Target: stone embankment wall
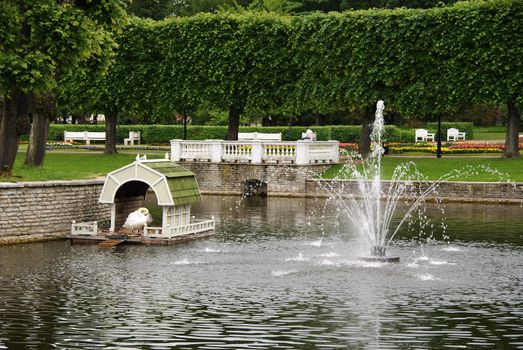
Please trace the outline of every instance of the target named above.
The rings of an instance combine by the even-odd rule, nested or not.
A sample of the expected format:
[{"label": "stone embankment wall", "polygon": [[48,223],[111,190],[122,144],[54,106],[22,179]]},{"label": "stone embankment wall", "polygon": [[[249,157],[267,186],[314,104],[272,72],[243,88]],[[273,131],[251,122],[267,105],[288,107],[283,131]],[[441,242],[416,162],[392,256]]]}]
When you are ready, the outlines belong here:
[{"label": "stone embankment wall", "polygon": [[308,178],[312,178],[317,174],[321,173],[331,166],[330,164],[315,164],[304,166],[299,165],[257,164],[219,163],[191,162],[181,162],[180,165],[195,173],[199,186],[202,193],[213,194],[241,194],[246,192],[246,183],[251,180],[257,180],[267,184],[267,194],[272,195],[297,196],[305,197],[306,193],[306,183]]},{"label": "stone embankment wall", "polygon": [[[523,204],[523,183],[491,182],[445,182],[422,182],[415,184],[410,192],[410,196],[418,196],[429,188],[435,184],[434,191],[430,191],[427,198],[433,200],[440,199],[445,201],[460,202],[507,203]],[[327,186],[332,191],[342,194],[355,194],[356,197],[359,192],[357,182],[349,180],[345,181],[335,181],[321,180],[323,181],[308,180],[306,188],[307,196],[328,197],[330,192],[326,190]],[[387,190],[388,182],[384,181],[383,188],[385,192]]]},{"label": "stone embankment wall", "polygon": [[[63,237],[70,233],[71,221],[107,221],[110,217],[110,205],[97,203],[103,184],[103,180],[20,183],[0,183],[0,244],[54,239]],[[201,163],[184,163],[185,167],[196,173],[202,194],[241,194],[244,190],[244,181],[255,179],[268,182],[268,195],[319,197],[324,197],[329,194],[318,181],[310,179],[312,170],[305,167],[272,167],[269,172],[264,165],[237,166],[232,165]],[[437,188],[437,193],[429,198],[441,198],[448,201],[506,203],[523,204],[523,184],[463,182],[439,182]],[[350,193],[356,190],[357,183],[353,181],[332,181],[331,185],[337,192]],[[432,183],[420,183],[419,189],[427,188]],[[319,165],[313,172],[324,170],[327,165]]]},{"label": "stone embankment wall", "polygon": [[98,204],[98,198],[103,186],[103,180],[85,180],[83,181],[39,182],[27,183],[0,183],[0,244],[53,239],[60,237],[70,233],[72,221],[101,221],[110,219],[110,206],[106,204]]}]

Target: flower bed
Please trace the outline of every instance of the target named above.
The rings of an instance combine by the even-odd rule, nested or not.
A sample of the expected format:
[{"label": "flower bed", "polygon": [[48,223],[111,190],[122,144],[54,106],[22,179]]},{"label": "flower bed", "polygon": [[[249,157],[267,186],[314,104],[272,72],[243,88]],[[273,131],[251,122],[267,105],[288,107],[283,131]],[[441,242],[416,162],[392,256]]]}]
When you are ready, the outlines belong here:
[{"label": "flower bed", "polygon": [[[504,144],[486,143],[478,143],[456,142],[455,143],[443,142],[442,145],[441,150],[443,154],[455,154],[478,153],[501,153],[504,148]],[[416,152],[437,153],[437,147],[436,143],[419,142],[417,143],[388,143],[389,152],[395,154],[400,154],[406,152]],[[523,143],[519,145],[520,149],[523,145]]]},{"label": "flower bed", "polygon": [[350,152],[354,152],[358,151],[359,145],[356,143],[340,143],[339,146],[339,152],[340,154],[344,154]]}]

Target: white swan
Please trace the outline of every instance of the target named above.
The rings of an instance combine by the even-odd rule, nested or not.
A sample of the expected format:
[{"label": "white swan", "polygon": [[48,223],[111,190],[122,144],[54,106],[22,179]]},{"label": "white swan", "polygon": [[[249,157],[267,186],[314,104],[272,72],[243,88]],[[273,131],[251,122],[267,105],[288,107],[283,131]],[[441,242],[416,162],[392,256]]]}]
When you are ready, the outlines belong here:
[{"label": "white swan", "polygon": [[152,217],[149,212],[147,208],[142,207],[137,210],[130,213],[127,218],[123,226],[123,227],[132,230],[144,228],[143,227],[145,223],[149,224],[152,223]]}]

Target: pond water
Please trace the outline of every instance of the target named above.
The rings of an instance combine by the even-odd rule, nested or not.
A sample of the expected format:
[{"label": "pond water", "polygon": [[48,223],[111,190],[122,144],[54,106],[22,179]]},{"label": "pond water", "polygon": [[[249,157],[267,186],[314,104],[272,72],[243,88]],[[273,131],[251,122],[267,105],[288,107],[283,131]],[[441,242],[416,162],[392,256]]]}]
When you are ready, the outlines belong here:
[{"label": "pond water", "polygon": [[[476,205],[446,205],[445,210],[444,232],[437,219],[430,239],[409,233],[407,226],[389,250],[402,258],[399,264],[363,263],[357,259],[361,246],[349,227],[319,200],[276,198],[249,198],[241,201],[236,197],[205,197],[205,203],[193,209],[195,215],[213,215],[217,221],[216,235],[211,238],[169,247],[123,246],[107,251],[88,245],[72,245],[64,241],[0,247],[0,349],[268,349],[523,349],[523,209],[519,206]],[[439,207],[428,207],[427,216],[442,215]]]}]

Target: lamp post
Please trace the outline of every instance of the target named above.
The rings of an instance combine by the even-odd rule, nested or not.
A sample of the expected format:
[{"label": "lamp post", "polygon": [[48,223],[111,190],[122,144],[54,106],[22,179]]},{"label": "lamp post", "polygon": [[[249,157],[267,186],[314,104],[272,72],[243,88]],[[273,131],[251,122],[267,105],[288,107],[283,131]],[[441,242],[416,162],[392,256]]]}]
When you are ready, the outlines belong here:
[{"label": "lamp post", "polygon": [[187,140],[187,113],[184,109],[183,114],[184,130],[184,140]]},{"label": "lamp post", "polygon": [[290,115],[289,120],[289,129],[287,133],[287,139],[288,141],[292,141],[292,115]]},{"label": "lamp post", "polygon": [[437,158],[441,158],[442,157],[441,144],[441,139],[442,135],[441,128],[441,114],[438,114],[438,128],[437,135],[438,133],[437,142]]}]

